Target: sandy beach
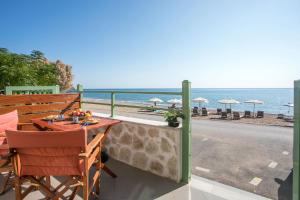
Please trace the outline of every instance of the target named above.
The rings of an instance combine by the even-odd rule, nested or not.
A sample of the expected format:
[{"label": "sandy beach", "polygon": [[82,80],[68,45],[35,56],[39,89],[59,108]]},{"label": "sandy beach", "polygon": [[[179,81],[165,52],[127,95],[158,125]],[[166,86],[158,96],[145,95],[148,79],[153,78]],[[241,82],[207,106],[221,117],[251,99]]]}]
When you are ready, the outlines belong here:
[{"label": "sandy beach", "polygon": [[[272,126],[289,127],[293,127],[293,123],[287,121],[283,119],[278,119],[277,116],[278,115],[265,113],[263,118],[244,118],[242,117],[240,120],[224,119],[220,119],[220,116],[216,114],[216,108],[215,110],[211,109],[208,109],[209,115],[207,116],[193,116],[192,118],[196,120],[205,120],[224,121],[232,123],[241,123],[246,124],[265,125]],[[155,115],[156,116],[161,116],[163,120],[163,114],[160,112],[145,112],[144,109],[139,108],[125,107],[116,107],[115,112],[118,114],[130,117],[137,117],[142,114],[144,119],[148,114],[150,120],[151,118],[152,120],[151,116]],[[84,109],[89,110],[95,111],[103,113],[110,113],[110,107],[109,105],[105,105],[85,103],[84,104]],[[107,100],[99,100],[85,99],[85,101],[83,102],[94,102],[92,103],[98,102],[108,104],[111,102]],[[118,104],[133,106],[144,106],[146,107],[148,105],[142,104],[127,103],[121,102],[115,102]],[[243,112],[239,115],[243,116]],[[162,107],[165,108],[167,107]]]}]

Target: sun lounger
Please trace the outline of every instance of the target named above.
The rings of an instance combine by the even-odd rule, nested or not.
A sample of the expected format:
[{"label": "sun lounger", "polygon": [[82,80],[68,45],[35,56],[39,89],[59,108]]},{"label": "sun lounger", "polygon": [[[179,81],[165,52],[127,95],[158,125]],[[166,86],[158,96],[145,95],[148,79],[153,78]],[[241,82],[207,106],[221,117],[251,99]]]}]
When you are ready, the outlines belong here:
[{"label": "sun lounger", "polygon": [[284,119],[284,114],[278,114],[277,119]]},{"label": "sun lounger", "polygon": [[245,111],[244,114],[244,118],[251,118],[251,111]]},{"label": "sun lounger", "polygon": [[226,119],[227,117],[227,112],[221,112],[221,119]]},{"label": "sun lounger", "polygon": [[199,116],[200,114],[198,107],[194,107],[192,111],[192,116]]},{"label": "sun lounger", "polygon": [[233,112],[233,120],[240,120],[240,113],[238,112]]},{"label": "sun lounger", "polygon": [[263,118],[264,116],[264,111],[257,111],[257,116],[255,117],[259,118]]},{"label": "sun lounger", "polygon": [[217,108],[217,115],[221,115],[222,111],[222,109],[221,108]]},{"label": "sun lounger", "polygon": [[233,113],[232,112],[232,110],[230,109],[226,109],[227,114]]},{"label": "sun lounger", "polygon": [[202,116],[208,116],[208,111],[206,109],[202,109]]}]

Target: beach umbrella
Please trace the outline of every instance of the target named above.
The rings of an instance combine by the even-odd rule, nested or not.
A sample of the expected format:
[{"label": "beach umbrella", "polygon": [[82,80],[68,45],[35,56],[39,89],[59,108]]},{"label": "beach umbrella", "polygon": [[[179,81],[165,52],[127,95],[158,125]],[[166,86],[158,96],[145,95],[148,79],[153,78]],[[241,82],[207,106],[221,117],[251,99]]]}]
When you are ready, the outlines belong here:
[{"label": "beach umbrella", "polygon": [[282,105],[285,106],[289,108],[288,113],[289,115],[291,107],[294,107],[294,104],[290,103]]},{"label": "beach umbrella", "polygon": [[255,111],[256,104],[264,104],[264,102],[259,100],[248,100],[243,103],[248,103],[253,104],[253,117],[255,113]]},{"label": "beach umbrella", "polygon": [[230,109],[231,109],[231,105],[234,104],[239,104],[240,102],[234,99],[221,99],[223,100],[219,100],[218,103],[224,104],[226,109],[226,105],[229,104],[230,105]]},{"label": "beach umbrella", "polygon": [[199,104],[199,108],[200,108],[202,103],[206,103],[210,102],[206,99],[201,97],[199,97],[192,100],[194,102],[198,102]]},{"label": "beach umbrella", "polygon": [[158,98],[152,98],[147,101],[155,103],[154,104],[155,107],[157,103],[161,103],[164,101]]},{"label": "beach umbrella", "polygon": [[175,104],[182,104],[182,100],[180,99],[178,99],[174,98],[176,99],[171,99],[167,101],[168,103]]}]

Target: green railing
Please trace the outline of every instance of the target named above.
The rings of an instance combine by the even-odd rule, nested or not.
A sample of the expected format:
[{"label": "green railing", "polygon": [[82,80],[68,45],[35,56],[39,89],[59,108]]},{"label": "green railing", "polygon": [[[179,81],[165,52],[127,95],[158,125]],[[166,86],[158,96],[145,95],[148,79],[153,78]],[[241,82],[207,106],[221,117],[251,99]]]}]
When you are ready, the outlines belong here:
[{"label": "green railing", "polygon": [[[191,83],[186,80],[182,82],[182,92],[162,92],[152,91],[154,92],[148,91],[130,91],[108,90],[85,90],[84,92],[82,85],[78,85],[77,88],[78,92],[80,92],[82,98],[83,93],[97,93],[101,94],[105,93],[111,95],[111,102],[109,103],[94,102],[90,102],[80,101],[83,103],[89,103],[103,105],[107,105],[111,107],[111,118],[115,117],[115,108],[118,107],[146,108],[142,106],[132,105],[116,104],[116,94],[149,94],[172,95],[180,95],[182,98],[182,111],[185,117],[182,121],[182,182],[189,182],[191,175]],[[158,109],[168,110],[164,108],[160,108]]]},{"label": "green railing", "polygon": [[299,170],[300,164],[299,166],[300,156],[300,146],[299,148],[300,142],[300,80],[294,82],[294,119],[295,117],[294,125],[294,129],[293,148],[293,200],[299,200],[300,198],[299,192],[300,188],[299,182],[300,178]]},{"label": "green railing", "polygon": [[60,93],[60,89],[58,85],[54,85],[56,86],[6,86],[5,89],[5,95],[9,95],[26,94],[58,94]]}]

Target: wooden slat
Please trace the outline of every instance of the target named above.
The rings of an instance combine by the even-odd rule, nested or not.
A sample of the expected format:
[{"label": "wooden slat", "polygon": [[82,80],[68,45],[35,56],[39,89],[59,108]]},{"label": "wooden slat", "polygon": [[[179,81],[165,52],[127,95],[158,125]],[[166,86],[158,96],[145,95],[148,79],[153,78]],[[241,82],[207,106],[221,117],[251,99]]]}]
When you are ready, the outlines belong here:
[{"label": "wooden slat", "polygon": [[73,110],[77,108],[80,108],[80,106],[79,102],[68,102],[66,103],[45,104],[40,104],[30,105],[14,106],[10,106],[0,107],[0,114],[2,114],[10,112],[17,109],[18,110],[18,114],[21,115],[29,113],[38,113],[48,111],[55,111],[68,110],[72,109]]},{"label": "wooden slat", "polygon": [[40,103],[62,102],[73,101],[80,101],[80,96],[77,92],[76,94],[44,94],[24,95],[1,95],[0,98],[0,106],[7,105],[25,104]]},{"label": "wooden slat", "polygon": [[[50,111],[51,112],[39,113],[35,114],[19,115],[19,122],[23,123],[27,122],[31,122],[32,119],[41,118],[45,117],[49,115],[56,115],[60,114],[60,112]],[[72,111],[70,110],[68,111],[67,111],[63,114],[67,115],[71,113]]]}]

